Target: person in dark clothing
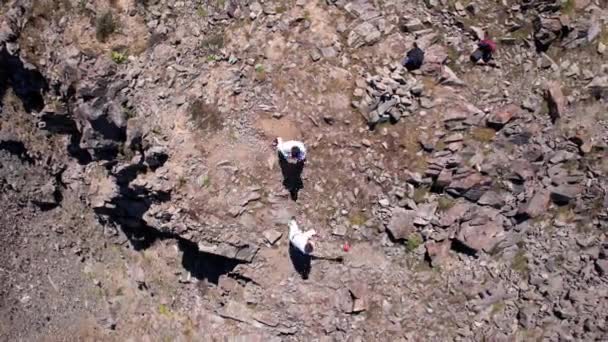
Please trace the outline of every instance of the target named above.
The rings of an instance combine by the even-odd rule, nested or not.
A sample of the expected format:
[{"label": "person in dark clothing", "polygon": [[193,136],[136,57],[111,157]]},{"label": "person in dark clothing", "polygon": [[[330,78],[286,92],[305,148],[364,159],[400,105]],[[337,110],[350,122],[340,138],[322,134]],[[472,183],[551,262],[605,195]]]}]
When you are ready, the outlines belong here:
[{"label": "person in dark clothing", "polygon": [[407,55],[402,62],[403,66],[407,68],[408,71],[418,70],[422,65],[424,61],[424,51],[418,47],[417,43],[414,41],[413,48],[407,52]]},{"label": "person in dark clothing", "polygon": [[494,53],[496,49],[496,44],[492,39],[487,38],[482,40],[478,43],[478,47],[476,51],[472,54],[470,58],[473,63],[477,63],[481,58],[486,64],[491,60]]}]

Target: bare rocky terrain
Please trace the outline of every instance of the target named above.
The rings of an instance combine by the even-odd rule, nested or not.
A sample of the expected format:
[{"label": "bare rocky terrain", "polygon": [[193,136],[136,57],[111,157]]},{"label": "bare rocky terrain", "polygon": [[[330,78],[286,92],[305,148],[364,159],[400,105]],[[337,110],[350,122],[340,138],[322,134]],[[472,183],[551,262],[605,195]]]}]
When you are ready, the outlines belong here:
[{"label": "bare rocky terrain", "polygon": [[[0,5],[0,340],[13,341],[534,341],[607,341],[608,333],[608,3],[604,0],[393,0],[318,1],[256,0],[173,1],[159,0],[1,0]],[[284,187],[272,141],[276,137],[302,140],[309,148],[302,189],[294,202]],[[303,229],[317,230],[315,256],[309,264],[289,248],[287,221],[294,215]],[[473,64],[468,57],[487,33],[499,46],[490,63]],[[399,63],[415,42],[426,52],[422,69],[409,72]]]}]

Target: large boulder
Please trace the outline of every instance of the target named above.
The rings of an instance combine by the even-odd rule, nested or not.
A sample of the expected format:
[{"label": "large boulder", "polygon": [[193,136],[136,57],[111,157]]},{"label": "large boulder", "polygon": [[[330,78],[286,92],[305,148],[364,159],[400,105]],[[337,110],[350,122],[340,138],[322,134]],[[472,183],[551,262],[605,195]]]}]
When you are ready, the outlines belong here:
[{"label": "large boulder", "polygon": [[582,192],[582,187],[579,185],[559,185],[561,186],[552,187],[550,190],[551,194],[551,198],[553,202],[559,205],[563,205],[568,204],[574,200],[575,200],[578,195]]},{"label": "large boulder", "polygon": [[347,41],[348,46],[354,48],[358,48],[367,45],[372,45],[378,42],[381,38],[382,34],[375,25],[369,22],[363,22],[357,26],[350,32],[348,36]]},{"label": "large boulder", "polygon": [[558,119],[565,113],[566,105],[566,100],[564,95],[562,91],[560,83],[557,81],[552,81],[547,83],[544,95],[547,102],[550,117],[554,122]]},{"label": "large boulder", "polygon": [[449,193],[455,196],[465,196],[469,194],[468,198],[475,201],[479,199],[483,193],[476,191],[487,185],[491,184],[491,179],[476,172],[471,172],[464,175],[458,176],[454,176],[454,180],[449,184],[446,190]]},{"label": "large boulder", "polygon": [[519,106],[512,104],[508,104],[494,111],[487,121],[488,126],[496,129],[500,129],[505,125],[511,120],[519,114],[520,110]]},{"label": "large boulder", "polygon": [[481,252],[479,251],[490,252],[505,236],[505,232],[503,226],[505,218],[500,215],[494,214],[493,217],[482,217],[470,220],[462,224],[456,238],[460,243],[476,253]]},{"label": "large boulder", "polygon": [[395,208],[392,212],[392,216],[390,221],[386,229],[394,240],[406,240],[411,234],[415,232],[414,220],[416,219],[418,215],[416,211],[412,210],[406,210],[402,208]]},{"label": "large boulder", "polygon": [[567,31],[569,21],[567,16],[555,16],[549,17],[541,16],[537,16],[533,21],[535,43],[538,49],[544,51],[555,41],[564,36]]},{"label": "large boulder", "polygon": [[545,189],[537,190],[529,201],[521,205],[518,210],[518,214],[519,214],[525,217],[534,218],[540,216],[544,214],[548,208],[550,201],[550,192]]}]

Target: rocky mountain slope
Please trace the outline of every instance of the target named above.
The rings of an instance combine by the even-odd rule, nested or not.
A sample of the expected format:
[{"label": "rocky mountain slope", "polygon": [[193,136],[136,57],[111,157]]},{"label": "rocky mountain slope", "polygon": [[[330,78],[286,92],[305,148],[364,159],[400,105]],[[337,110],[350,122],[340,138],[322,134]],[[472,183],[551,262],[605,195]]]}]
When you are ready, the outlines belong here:
[{"label": "rocky mountain slope", "polygon": [[[313,1],[15,0],[1,2],[0,43],[0,208],[0,336],[4,340],[166,340],[355,341],[606,340],[608,336],[608,117],[606,104],[608,92],[608,4],[602,0],[523,0]],[[304,141],[309,149],[300,198],[293,202],[284,188],[271,141],[277,136]],[[303,228],[318,231],[316,255],[310,262],[288,249],[287,220],[294,215]],[[469,55],[486,34],[499,44],[491,63],[471,64]],[[408,73],[399,63],[415,41],[426,53],[422,69]]]}]

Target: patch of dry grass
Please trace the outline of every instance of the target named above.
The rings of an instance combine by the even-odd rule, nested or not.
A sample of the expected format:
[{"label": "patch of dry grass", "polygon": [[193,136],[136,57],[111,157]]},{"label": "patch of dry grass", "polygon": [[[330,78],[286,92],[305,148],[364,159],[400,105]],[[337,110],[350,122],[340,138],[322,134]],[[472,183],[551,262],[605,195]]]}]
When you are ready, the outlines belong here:
[{"label": "patch of dry grass", "polygon": [[488,143],[492,141],[495,137],[496,133],[496,131],[490,128],[480,127],[475,127],[471,129],[470,134],[470,138],[476,141],[484,143]]},{"label": "patch of dry grass", "polygon": [[515,271],[519,273],[523,276],[527,276],[527,274],[529,274],[528,260],[523,249],[520,249],[516,254],[513,259],[511,263],[511,268]]},{"label": "patch of dry grass", "polygon": [[95,26],[96,32],[96,36],[97,40],[101,42],[105,42],[118,28],[118,23],[114,17],[113,13],[109,10],[100,15],[96,20]]}]

